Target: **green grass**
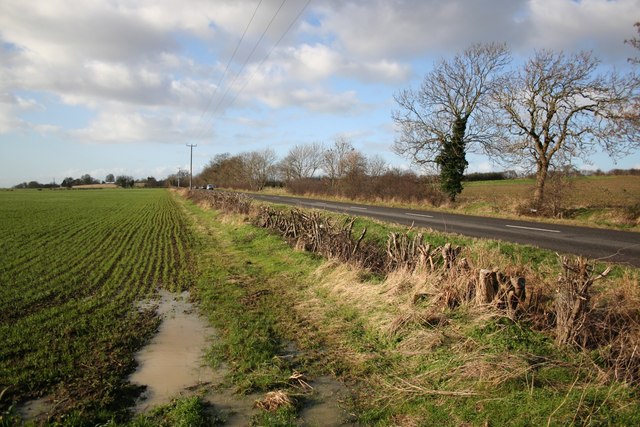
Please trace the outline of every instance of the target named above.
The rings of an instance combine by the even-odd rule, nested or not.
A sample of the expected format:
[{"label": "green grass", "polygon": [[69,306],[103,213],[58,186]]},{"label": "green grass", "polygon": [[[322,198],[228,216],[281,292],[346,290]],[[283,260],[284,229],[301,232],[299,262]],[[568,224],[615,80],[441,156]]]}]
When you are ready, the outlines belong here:
[{"label": "green grass", "polygon": [[0,390],[6,389],[0,408],[5,409],[10,404],[44,396],[61,401],[53,415],[74,412],[80,417],[92,419],[105,411],[108,416],[123,409],[123,402],[130,402],[136,391],[125,379],[134,366],[133,355],[156,330],[159,321],[154,312],[136,309],[135,302],[151,297],[160,286],[170,290],[186,289],[192,285],[191,247],[194,240],[185,217],[167,190],[114,190],[60,191],[16,191],[0,193],[0,334]]},{"label": "green grass", "polygon": [[275,386],[285,384],[288,377],[294,367],[278,357],[283,352],[288,336],[282,329],[279,318],[287,315],[286,296],[289,290],[300,287],[299,280],[303,281],[318,264],[317,258],[308,254],[294,252],[281,240],[263,230],[247,225],[222,226],[211,213],[205,214],[195,205],[186,202],[185,206],[200,229],[206,230],[200,242],[200,275],[197,287],[197,297],[200,301],[200,307],[220,333],[220,339],[209,354],[213,361],[224,361],[232,367],[231,379],[240,392],[267,391]]},{"label": "green grass", "polygon": [[[216,329],[218,338],[209,351],[210,362],[224,364],[229,371],[228,383],[239,393],[286,390],[295,395],[288,378],[295,371],[308,376],[331,375],[348,383],[353,393],[343,404],[361,425],[587,425],[640,425],[637,387],[600,378],[588,354],[554,346],[551,336],[533,329],[525,322],[476,311],[468,305],[437,311],[441,326],[414,323],[392,336],[382,322],[411,312],[428,313],[430,301],[411,305],[411,292],[389,287],[388,279],[294,250],[280,237],[244,222],[244,216],[225,215],[207,210],[163,190],[100,190],[96,191],[17,191],[0,193],[0,232],[3,257],[0,261],[0,340],[0,391],[0,425],[16,422],[15,403],[46,394],[64,402],[57,419],[63,425],[210,425],[222,422],[200,396],[179,399],[146,415],[129,419],[127,408],[138,390],[125,381],[133,366],[133,354],[154,332],[159,320],[153,313],[136,310],[136,302],[151,296],[159,286],[174,290],[189,288],[203,314]],[[448,241],[465,247],[463,254],[479,266],[516,267],[525,262],[538,280],[555,281],[558,266],[552,253],[532,248],[434,233],[426,237],[436,246]],[[298,425],[298,411],[311,397],[298,393],[292,406],[272,412],[261,411],[253,420],[254,425]],[[372,243],[381,244],[390,231],[401,231],[374,221],[357,220],[353,234],[366,227]]]},{"label": "green grass", "polygon": [[[151,413],[138,416],[125,425],[129,427],[204,427],[223,424],[208,412],[205,404],[200,397],[195,396],[191,397],[178,399],[169,404],[154,409]],[[111,423],[107,425],[115,427],[116,423]]]},{"label": "green grass", "polygon": [[[272,390],[281,386],[283,380],[293,368],[312,373],[330,373],[354,386],[349,408],[361,425],[523,425],[606,424],[635,425],[640,420],[636,387],[599,379],[587,354],[556,347],[549,335],[532,329],[525,321],[515,322],[503,316],[478,313],[468,306],[439,313],[445,321],[440,327],[413,324],[394,337],[389,336],[378,319],[421,308],[406,306],[389,291],[384,278],[370,279],[366,272],[349,273],[349,267],[329,265],[311,255],[294,251],[280,238],[241,222],[241,217],[204,212],[190,203],[186,206],[207,234],[216,261],[210,261],[209,277],[200,282],[199,291],[205,309],[224,331],[222,345],[215,350],[220,360],[231,360],[234,371],[231,379],[242,390]],[[435,233],[426,237],[435,244],[453,240],[466,248],[464,254],[474,262],[513,267],[525,263],[541,279],[554,281],[558,270],[556,257],[550,251]],[[373,221],[358,219],[354,228],[356,236],[366,226],[372,242],[381,243],[393,228]],[[295,367],[274,357],[290,339],[305,356]],[[291,425],[295,420],[295,410],[276,414],[261,414],[272,421],[255,421],[260,425]],[[251,349],[242,346],[243,328],[262,336]],[[373,308],[366,304],[374,297],[379,305]],[[249,298],[261,290],[260,299]],[[349,284],[358,290],[350,294]]]}]

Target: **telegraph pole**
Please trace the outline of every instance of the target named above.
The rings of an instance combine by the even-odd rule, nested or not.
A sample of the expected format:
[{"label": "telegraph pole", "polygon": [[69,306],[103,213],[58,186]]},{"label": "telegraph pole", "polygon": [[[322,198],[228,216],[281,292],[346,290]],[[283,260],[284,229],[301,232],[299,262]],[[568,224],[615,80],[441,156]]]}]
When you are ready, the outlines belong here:
[{"label": "telegraph pole", "polygon": [[193,148],[198,146],[195,144],[186,144],[187,147],[190,147],[190,173],[189,186],[189,190],[193,189],[192,188],[192,158]]}]

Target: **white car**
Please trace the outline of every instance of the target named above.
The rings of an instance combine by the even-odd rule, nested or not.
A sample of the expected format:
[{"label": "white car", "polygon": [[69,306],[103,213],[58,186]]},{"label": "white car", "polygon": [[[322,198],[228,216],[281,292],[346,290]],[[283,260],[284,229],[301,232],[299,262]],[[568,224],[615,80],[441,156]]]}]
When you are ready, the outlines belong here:
[{"label": "white car", "polygon": [[206,187],[207,190],[211,190],[215,189],[215,186],[211,184],[208,184]]}]

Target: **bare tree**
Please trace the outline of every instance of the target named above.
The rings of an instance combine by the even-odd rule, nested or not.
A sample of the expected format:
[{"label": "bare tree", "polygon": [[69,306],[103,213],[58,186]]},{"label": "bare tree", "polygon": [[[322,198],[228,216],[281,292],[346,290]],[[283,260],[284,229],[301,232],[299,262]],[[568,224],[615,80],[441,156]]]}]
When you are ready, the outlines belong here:
[{"label": "bare tree", "polygon": [[493,120],[485,120],[490,92],[495,88],[500,72],[510,62],[510,54],[505,44],[475,44],[458,54],[451,60],[441,60],[425,78],[419,90],[405,89],[394,95],[399,108],[391,114],[400,132],[394,147],[396,152],[409,158],[414,162],[420,165],[436,163],[440,170],[442,187],[452,200],[462,191],[461,181],[467,165],[466,152],[475,145],[488,143],[493,134]]},{"label": "bare tree", "polygon": [[311,178],[321,166],[323,159],[323,154],[324,148],[322,144],[318,142],[304,145],[297,145],[290,149],[286,157],[280,162],[280,169],[283,176],[286,181],[297,179]]},{"label": "bare tree", "polygon": [[596,146],[603,148],[612,156],[623,155],[638,146],[637,128],[630,119],[635,113],[629,110],[632,97],[637,85],[633,76],[620,76],[615,73],[599,74],[597,70],[599,61],[586,51],[570,55],[548,51],[538,51],[523,66],[520,70],[510,77],[494,96],[502,116],[499,124],[503,130],[502,136],[487,146],[489,152],[506,161],[532,165],[536,172],[536,180],[533,204],[537,208],[542,207],[546,179],[550,166],[568,164],[572,157],[588,156]]},{"label": "bare tree", "polygon": [[342,163],[343,176],[354,175],[364,176],[367,175],[368,160],[364,154],[354,149],[350,151],[345,153]]},{"label": "bare tree", "polygon": [[379,177],[383,175],[388,172],[389,166],[387,162],[383,157],[378,154],[374,154],[376,155],[370,156],[367,160],[367,174],[371,177]]},{"label": "bare tree", "polygon": [[244,187],[246,178],[244,160],[242,156],[238,155],[232,156],[228,153],[216,155],[205,167],[197,178],[201,182],[214,184],[220,187],[234,188]]},{"label": "bare tree", "polygon": [[[640,95],[636,93],[636,95],[632,101],[631,113],[629,118],[636,128],[640,127],[640,114],[637,112],[640,112]],[[637,36],[630,39],[625,40],[625,44],[626,43],[630,45],[637,50],[640,50],[640,37]],[[640,57],[628,57],[629,62],[636,65],[636,66],[640,65]],[[639,36],[640,36],[640,22],[636,22],[634,25]]]},{"label": "bare tree", "polygon": [[323,153],[322,166],[323,170],[330,180],[332,189],[334,188],[337,180],[344,177],[346,173],[347,163],[347,154],[354,150],[354,147],[348,139],[344,137],[337,137],[334,141],[334,145]]},{"label": "bare tree", "polygon": [[261,190],[264,188],[268,181],[273,179],[275,174],[277,157],[274,151],[270,149],[266,149],[262,151],[255,151],[243,154],[246,177],[252,190]]},{"label": "bare tree", "polygon": [[[640,38],[638,37],[634,37],[630,39],[626,39],[625,42],[633,47],[638,50],[640,50]],[[636,57],[631,57],[627,60],[632,63],[636,64],[640,64],[640,58]],[[637,22],[633,25],[635,26],[638,33],[640,36],[640,22]]]}]

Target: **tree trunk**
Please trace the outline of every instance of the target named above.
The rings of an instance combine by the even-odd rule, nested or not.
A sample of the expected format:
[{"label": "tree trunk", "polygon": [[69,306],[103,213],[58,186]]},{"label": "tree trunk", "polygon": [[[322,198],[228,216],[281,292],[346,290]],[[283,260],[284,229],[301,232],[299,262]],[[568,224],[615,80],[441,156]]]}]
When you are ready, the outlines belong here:
[{"label": "tree trunk", "polygon": [[453,123],[451,136],[445,140],[440,148],[440,152],[435,160],[440,167],[441,188],[448,196],[451,202],[455,201],[456,196],[462,192],[462,179],[468,163],[466,159],[465,135],[468,117],[457,117]]},{"label": "tree trunk", "polygon": [[546,181],[549,166],[548,163],[539,163],[536,174],[536,180],[533,201],[533,207],[538,210],[542,209],[542,205],[544,200],[544,189]]},{"label": "tree trunk", "polygon": [[499,286],[496,276],[496,272],[482,268],[479,273],[478,281],[476,282],[475,299],[477,305],[488,304],[492,302],[498,292]]}]

